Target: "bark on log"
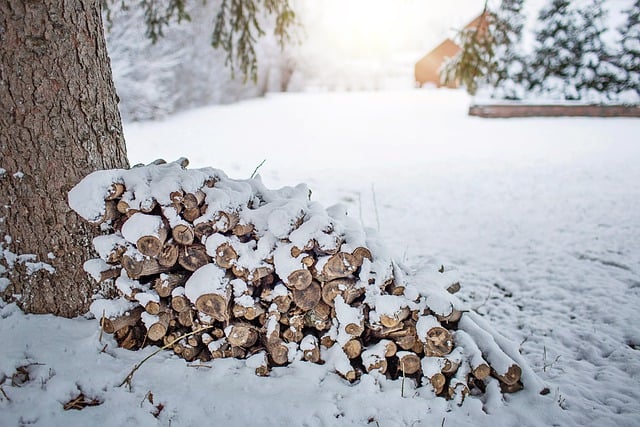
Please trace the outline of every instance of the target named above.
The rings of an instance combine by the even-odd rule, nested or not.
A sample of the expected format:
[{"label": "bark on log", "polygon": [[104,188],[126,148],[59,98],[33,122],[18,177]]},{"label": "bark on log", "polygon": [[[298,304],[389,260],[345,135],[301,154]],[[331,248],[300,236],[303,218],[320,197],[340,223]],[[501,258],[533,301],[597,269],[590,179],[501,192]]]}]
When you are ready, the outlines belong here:
[{"label": "bark on log", "polygon": [[188,277],[186,273],[178,272],[174,273],[169,273],[161,274],[158,278],[154,279],[154,289],[161,298],[166,298],[171,296],[173,290],[178,287],[184,285]]},{"label": "bark on log", "polygon": [[167,333],[172,316],[171,312],[161,312],[158,316],[158,321],[150,326],[147,332],[148,338],[152,341],[157,341],[161,340]]},{"label": "bark on log", "polygon": [[141,319],[141,315],[144,310],[142,307],[138,306],[133,309],[127,313],[121,316],[111,319],[105,317],[101,319],[103,331],[109,334],[113,334],[118,331],[126,327],[135,325]]},{"label": "bark on log", "polygon": [[161,266],[155,258],[145,257],[141,260],[137,260],[130,256],[126,255],[122,257],[122,265],[127,273],[128,277],[132,279],[138,279],[142,277],[162,273],[168,271],[168,268]]}]

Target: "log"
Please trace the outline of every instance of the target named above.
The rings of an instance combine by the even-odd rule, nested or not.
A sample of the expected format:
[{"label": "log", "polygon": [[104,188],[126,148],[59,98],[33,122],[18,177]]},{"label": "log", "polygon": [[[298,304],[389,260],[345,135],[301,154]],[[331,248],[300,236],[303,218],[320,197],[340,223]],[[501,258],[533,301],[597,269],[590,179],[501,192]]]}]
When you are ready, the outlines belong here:
[{"label": "log", "polygon": [[214,319],[220,321],[229,321],[229,304],[231,297],[231,290],[228,286],[226,293],[222,294],[211,293],[202,295],[197,298],[195,305],[197,310],[210,316]]},{"label": "log", "polygon": [[217,230],[215,227],[215,223],[211,221],[206,222],[197,223],[194,227],[194,234],[197,239],[203,242],[205,238],[210,236],[217,232]]},{"label": "log", "polygon": [[252,223],[247,224],[243,224],[239,223],[234,226],[232,230],[232,234],[236,236],[244,236],[254,232],[255,227]]},{"label": "log", "polygon": [[197,208],[204,202],[206,194],[199,190],[197,192],[184,194],[182,198],[182,203],[186,210],[190,209]]},{"label": "log", "polygon": [[122,268],[118,267],[114,267],[100,272],[100,277],[99,282],[102,283],[108,280],[113,279],[120,277],[122,269]]},{"label": "log", "polygon": [[107,200],[109,201],[105,201],[105,212],[100,220],[96,222],[101,223],[113,224],[112,223],[121,217],[121,213],[117,209],[117,202],[112,200]]},{"label": "log", "polygon": [[112,183],[111,186],[108,191],[108,195],[106,196],[104,200],[107,201],[113,201],[119,198],[123,195],[125,191],[125,187],[124,184],[120,183]]},{"label": "log", "polygon": [[224,233],[230,232],[237,225],[239,221],[239,214],[236,212],[227,212],[221,211],[216,215],[218,219],[216,222],[216,226],[219,232]]},{"label": "log", "polygon": [[151,257],[157,257],[163,249],[164,243],[167,237],[167,232],[166,228],[162,227],[157,230],[157,235],[149,235],[143,236],[138,239],[136,243],[136,247],[141,254]]},{"label": "log", "polygon": [[162,312],[157,315],[158,319],[157,322],[149,326],[147,333],[148,338],[152,341],[157,341],[162,340],[168,331],[170,322],[172,318],[171,312]]},{"label": "log", "polygon": [[142,259],[136,259],[125,254],[122,258],[122,265],[127,273],[128,277],[135,280],[141,277],[167,272],[169,268],[161,266],[155,258],[145,257]]},{"label": "log", "polygon": [[395,313],[391,314],[380,314],[380,322],[384,327],[389,328],[394,328],[398,326],[406,319],[410,316],[411,312],[408,307],[401,307],[400,310]]},{"label": "log", "polygon": [[143,307],[137,306],[130,311],[123,315],[112,319],[106,318],[106,317],[101,319],[102,327],[104,331],[109,334],[113,334],[121,329],[135,325],[140,320],[142,312],[144,311]]},{"label": "log", "polygon": [[230,243],[226,242],[218,246],[215,252],[215,260],[216,264],[222,268],[229,269],[233,267],[238,257],[237,253]]},{"label": "log", "polygon": [[346,303],[350,304],[359,297],[364,294],[365,290],[364,288],[356,288],[356,283],[355,279],[339,278],[324,283],[322,287],[322,299],[327,305],[334,306],[334,300],[337,295],[341,295]]},{"label": "log", "polygon": [[181,290],[181,293],[172,293],[171,304],[172,309],[178,313],[188,310],[191,306],[191,304],[187,297],[184,294],[184,288],[175,288]]},{"label": "log", "polygon": [[362,352],[362,362],[364,367],[367,372],[371,372],[375,370],[383,374],[387,373],[388,365],[387,358],[392,357],[395,353],[389,355],[388,347],[388,343],[392,343],[387,340],[381,340],[381,341]]},{"label": "log", "polygon": [[198,244],[194,244],[189,246],[185,246],[180,252],[178,259],[178,264],[187,270],[192,272],[205,265],[209,263],[210,260],[206,252],[205,246]]},{"label": "log", "polygon": [[169,198],[171,202],[174,206],[182,205],[183,195],[184,197],[184,192],[181,190],[177,190],[169,193]]},{"label": "log", "polygon": [[421,360],[419,356],[414,353],[406,351],[401,351],[396,354],[396,357],[398,357],[399,365],[401,372],[405,375],[411,375],[415,374],[420,371],[421,367]]},{"label": "log", "polygon": [[200,209],[197,207],[193,208],[189,209],[185,208],[181,213],[183,219],[191,223],[193,223],[196,219],[200,217],[201,215]]},{"label": "log", "polygon": [[179,244],[187,246],[192,244],[195,237],[195,233],[193,227],[187,224],[178,224],[172,228],[172,236],[174,241]]},{"label": "log", "polygon": [[349,277],[356,271],[358,267],[356,258],[349,253],[340,252],[328,257],[328,258],[322,267],[321,271],[316,271],[316,279],[322,282],[324,282],[340,278]]},{"label": "log", "polygon": [[321,363],[321,356],[318,339],[312,335],[306,335],[302,340],[300,344],[300,348],[303,352],[303,356],[304,360],[314,363]]},{"label": "log", "polygon": [[483,329],[468,315],[463,315],[458,325],[460,329],[468,333],[476,344],[491,367],[493,376],[497,378],[500,382],[510,386],[514,385],[520,381],[521,375],[521,369],[500,347],[490,333]]},{"label": "log", "polygon": [[351,339],[345,343],[342,347],[344,352],[349,359],[354,359],[359,356],[362,352],[362,343],[357,339]]},{"label": "log", "polygon": [[299,269],[295,270],[288,275],[286,285],[291,289],[299,290],[303,290],[312,284],[313,279],[312,275],[310,271],[306,269]]},{"label": "log", "polygon": [[308,311],[316,307],[321,299],[321,288],[320,284],[316,281],[312,281],[310,285],[305,288],[301,289],[294,289],[292,293],[292,297],[293,301],[298,307],[304,311]]},{"label": "log", "polygon": [[269,313],[266,323],[265,344],[269,357],[274,365],[285,365],[288,361],[288,354],[289,350],[280,337],[280,325],[278,315],[274,313]]},{"label": "log", "polygon": [[442,395],[445,390],[446,379],[445,375],[441,371],[441,363],[439,359],[434,357],[424,357],[421,362],[421,365],[423,376],[431,385],[436,395]]},{"label": "log", "polygon": [[177,263],[180,251],[180,248],[172,241],[168,241],[163,247],[157,258],[159,264],[164,267],[173,267]]},{"label": "log", "polygon": [[171,296],[173,290],[178,287],[184,285],[187,279],[187,274],[183,272],[177,272],[175,273],[164,273],[155,279],[154,280],[154,289],[157,293],[159,297],[164,298]]},{"label": "log", "polygon": [[420,317],[416,326],[419,340],[424,344],[424,352],[426,356],[435,357],[442,357],[452,352],[454,344],[451,332],[444,328],[440,324],[434,316],[429,315]]},{"label": "log", "polygon": [[178,312],[177,317],[178,323],[183,326],[187,327],[191,327],[194,325],[194,321],[195,315],[194,311],[190,309],[185,309],[185,310]]},{"label": "log", "polygon": [[365,258],[369,260],[369,261],[373,261],[373,257],[369,249],[361,246],[362,247],[357,247],[353,250],[351,254],[354,258],[355,260],[355,264],[359,267],[362,265]]},{"label": "log", "polygon": [[489,365],[482,356],[482,353],[478,346],[468,333],[462,330],[455,331],[454,337],[457,343],[463,350],[463,352],[469,362],[473,376],[479,380],[484,380],[490,375],[491,369]]},{"label": "log", "polygon": [[258,330],[253,326],[246,323],[235,323],[227,328],[225,331],[229,345],[236,347],[243,347],[247,348],[253,346],[257,342],[258,336]]},{"label": "log", "polygon": [[452,284],[446,289],[450,294],[454,294],[458,292],[461,288],[460,283],[458,282],[456,282]]}]

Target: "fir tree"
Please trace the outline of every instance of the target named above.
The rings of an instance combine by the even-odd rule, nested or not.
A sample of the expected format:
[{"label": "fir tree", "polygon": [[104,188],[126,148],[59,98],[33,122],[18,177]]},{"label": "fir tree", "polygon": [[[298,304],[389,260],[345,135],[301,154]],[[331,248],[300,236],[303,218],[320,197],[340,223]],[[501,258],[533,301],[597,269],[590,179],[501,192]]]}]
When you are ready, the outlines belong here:
[{"label": "fir tree", "polygon": [[575,84],[582,58],[582,47],[580,34],[579,17],[577,11],[571,7],[569,0],[551,0],[550,4],[541,10],[538,18],[539,24],[539,29],[536,35],[536,45],[532,61],[530,65],[529,88],[538,91],[560,92],[567,99],[578,99],[579,96]]},{"label": "fir tree", "polygon": [[488,74],[488,82],[497,89],[494,94],[501,98],[516,99],[522,95],[517,89],[522,82],[523,78],[525,60],[519,51],[522,31],[524,24],[524,18],[522,11],[524,0],[502,0],[499,9],[492,16],[489,32],[494,46],[494,55],[491,68]]},{"label": "fir tree", "polygon": [[636,0],[631,8],[627,12],[627,17],[626,24],[619,29],[623,36],[622,41],[622,52],[619,58],[618,63],[625,73],[625,78],[620,89],[627,90],[635,90],[640,97],[640,0]]}]

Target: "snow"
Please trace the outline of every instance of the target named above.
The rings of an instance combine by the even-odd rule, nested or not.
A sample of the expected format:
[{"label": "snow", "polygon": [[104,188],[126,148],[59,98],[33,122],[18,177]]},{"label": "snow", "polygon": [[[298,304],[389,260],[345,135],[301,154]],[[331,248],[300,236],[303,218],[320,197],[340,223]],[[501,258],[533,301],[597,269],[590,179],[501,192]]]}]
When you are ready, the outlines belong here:
[{"label": "snow", "polygon": [[126,240],[134,244],[142,237],[147,236],[152,236],[159,237],[158,231],[163,227],[162,217],[155,215],[149,215],[141,213],[135,213],[124,223],[121,230],[122,236]]},{"label": "snow", "polygon": [[225,295],[230,281],[225,276],[225,270],[213,263],[209,263],[199,268],[190,276],[185,285],[185,296],[194,303],[201,295],[214,293],[213,294]]},{"label": "snow", "polygon": [[[56,318],[48,315],[23,315],[13,304],[0,307],[0,385],[11,401],[0,394],[0,425],[86,425],[189,426],[212,420],[228,426],[324,425],[437,426],[635,426],[640,424],[640,312],[640,216],[640,172],[639,119],[548,118],[493,120],[466,117],[469,99],[463,92],[422,90],[384,93],[278,95],[239,104],[194,110],[159,122],[131,124],[125,127],[131,164],[187,156],[195,167],[215,166],[232,176],[248,177],[263,158],[268,160],[260,170],[263,182],[271,188],[305,182],[313,192],[312,199],[328,206],[340,201],[348,210],[350,218],[378,231],[379,239],[389,246],[388,255],[419,272],[423,283],[446,288],[452,280],[462,283],[457,298],[479,314],[471,318],[484,329],[484,322],[502,335],[491,337],[509,351],[507,355],[532,371],[522,371],[526,390],[503,397],[496,382],[489,382],[484,400],[469,396],[461,407],[432,396],[428,387],[417,388],[408,377],[401,398],[401,381],[388,381],[382,375],[368,375],[352,386],[329,370],[344,361],[343,354],[323,354],[324,366],[297,361],[285,368],[275,368],[269,378],[256,377],[254,369],[261,361],[216,360],[198,368],[165,351],[151,358],[135,373],[131,390],[117,387],[134,365],[157,349],[152,347],[136,352],[119,349],[110,335],[101,337],[97,320]],[[62,405],[80,392],[103,403],[80,411],[62,411]],[[32,380],[19,387],[11,386],[11,376],[25,364]],[[541,380],[551,393],[541,396],[535,386]],[[243,155],[220,148],[241,145]],[[164,407],[157,419],[151,414],[160,402]],[[155,397],[152,405],[145,397],[150,390]],[[142,286],[134,281],[127,281],[129,288]],[[96,318],[103,310],[91,310]],[[436,272],[442,264],[445,274]]]}]

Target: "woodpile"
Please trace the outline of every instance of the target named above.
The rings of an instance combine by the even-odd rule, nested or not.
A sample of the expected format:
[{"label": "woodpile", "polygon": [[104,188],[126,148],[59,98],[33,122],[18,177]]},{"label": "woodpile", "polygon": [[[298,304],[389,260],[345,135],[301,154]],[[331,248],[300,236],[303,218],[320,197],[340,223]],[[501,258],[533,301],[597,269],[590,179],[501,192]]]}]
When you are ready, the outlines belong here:
[{"label": "woodpile", "polygon": [[272,368],[301,360],[325,365],[351,382],[365,374],[374,372],[392,379],[413,378],[418,385],[431,387],[436,395],[461,402],[468,393],[483,393],[488,381],[497,381],[505,393],[522,389],[521,370],[492,337],[467,314],[455,294],[460,284],[417,284],[393,261],[381,243],[338,207],[326,209],[311,201],[307,186],[269,190],[258,179],[232,180],[216,169],[186,170],[187,160],[166,164],[160,162],[127,170],[99,171],[87,177],[70,192],[70,205],[87,220],[100,225],[104,233],[93,241],[100,258],[86,263],[85,268],[100,284],[102,290],[115,289],[119,297],[94,302],[104,332],[113,334],[119,345],[130,350],[149,345],[170,345],[174,352],[188,361],[234,357],[248,360],[258,375],[268,375]]}]

